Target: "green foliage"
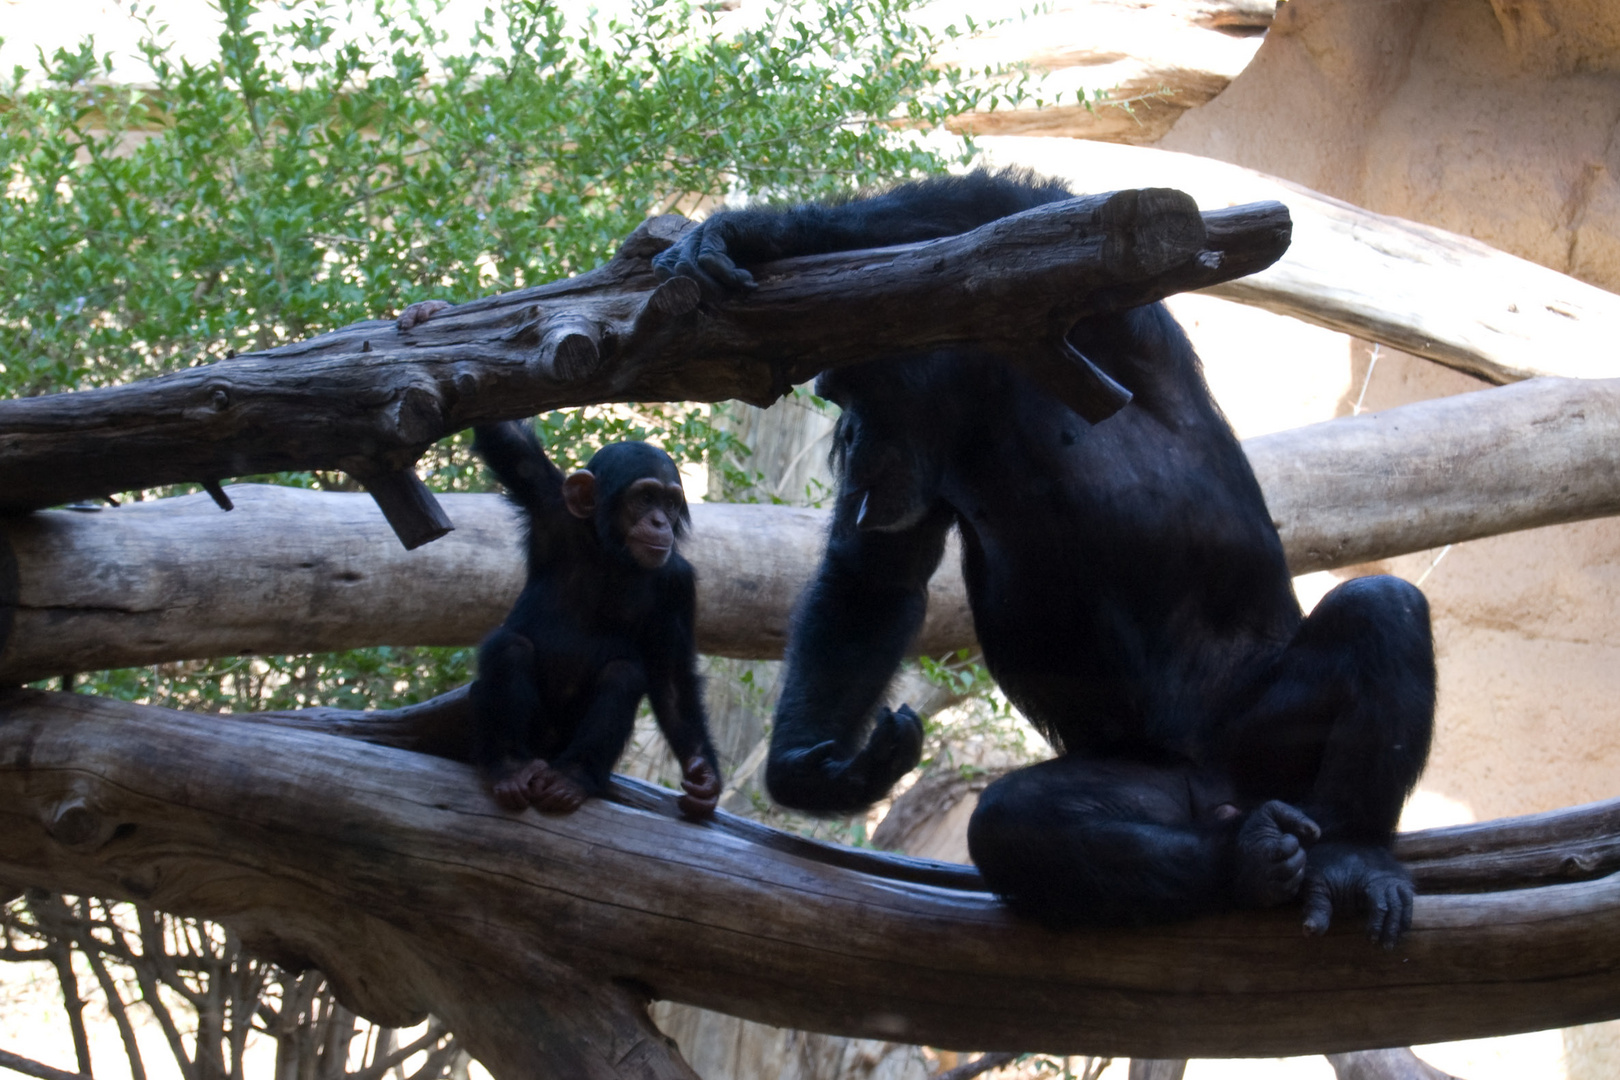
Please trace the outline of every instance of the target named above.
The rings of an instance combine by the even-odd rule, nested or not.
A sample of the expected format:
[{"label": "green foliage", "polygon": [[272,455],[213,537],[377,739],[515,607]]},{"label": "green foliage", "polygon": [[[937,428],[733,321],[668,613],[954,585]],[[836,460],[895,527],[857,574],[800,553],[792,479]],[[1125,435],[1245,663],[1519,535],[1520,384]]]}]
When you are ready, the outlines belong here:
[{"label": "green foliage", "polygon": [[[434,296],[459,301],[596,267],[646,214],[708,206],[732,193],[800,198],[941,168],[944,162],[917,137],[951,114],[985,104],[997,94],[978,74],[936,68],[932,57],[953,29],[935,35],[910,18],[920,0],[833,0],[777,6],[759,25],[729,27],[715,8],[682,0],[635,0],[626,16],[572,22],[545,0],[509,0],[483,14],[470,43],[452,43],[417,2],[377,0],[372,10],[320,0],[264,7],[259,0],[222,0],[218,58],[198,63],[174,55],[154,6],[142,15],[150,86],[111,85],[112,62],[87,42],[0,82],[0,393],[21,396],[119,383],[309,336]],[[382,649],[336,656],[272,658],[105,673],[90,680],[99,692],[205,709],[401,703],[421,699],[467,678],[468,650]],[[565,468],[610,439],[652,437],[682,460],[715,460],[733,443],[701,408],[652,406],[577,410],[542,418],[542,433]],[[485,484],[463,436],[440,443],[421,466],[437,490],[479,490]],[[352,488],[342,476],[280,475],[279,483]]]},{"label": "green foliage", "polygon": [[9,269],[0,290],[0,389],[15,395],[114,383],[311,335],[436,295],[458,300],[553,279],[598,265],[644,215],[736,191],[799,196],[934,168],[940,162],[894,125],[925,128],[986,96],[928,65],[937,41],[905,17],[916,0],[826,0],[819,10],[784,5],[768,26],[718,36],[713,14],[680,0],[637,0],[631,18],[573,26],[542,0],[515,0],[485,14],[467,51],[454,50],[422,11],[378,3],[379,31],[367,31],[344,4],[305,2],[280,22],[260,17],[257,0],[219,0],[225,24],[218,61],[198,65],[171,58],[155,21],[143,48],[156,85],[138,88],[96,82],[112,65],[89,44],[56,54],[33,81],[19,68],[3,90],[12,105],[0,118],[0,258]]}]

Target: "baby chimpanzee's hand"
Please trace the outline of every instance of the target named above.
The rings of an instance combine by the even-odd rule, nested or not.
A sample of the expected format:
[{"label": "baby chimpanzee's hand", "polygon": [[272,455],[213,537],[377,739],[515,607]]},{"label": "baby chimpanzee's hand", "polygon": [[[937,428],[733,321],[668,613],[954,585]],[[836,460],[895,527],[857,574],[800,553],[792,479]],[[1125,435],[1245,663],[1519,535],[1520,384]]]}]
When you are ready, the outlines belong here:
[{"label": "baby chimpanzee's hand", "polygon": [[711,817],[716,810],[722,786],[719,774],[712,764],[701,755],[694,754],[683,765],[682,787],[685,793],[678,798],[678,804],[683,814],[689,818],[699,820]]}]

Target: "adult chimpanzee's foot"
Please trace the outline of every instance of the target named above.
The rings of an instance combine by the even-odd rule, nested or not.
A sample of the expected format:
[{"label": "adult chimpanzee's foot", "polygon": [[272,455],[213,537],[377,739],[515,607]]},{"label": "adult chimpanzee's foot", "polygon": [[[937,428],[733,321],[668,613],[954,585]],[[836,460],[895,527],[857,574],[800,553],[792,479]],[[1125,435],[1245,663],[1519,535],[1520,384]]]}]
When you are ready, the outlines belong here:
[{"label": "adult chimpanzee's foot", "polygon": [[1306,847],[1320,838],[1320,830],[1316,823],[1301,811],[1285,802],[1273,800],[1252,811],[1240,827],[1234,840],[1235,862],[1233,881],[1234,900],[1240,907],[1269,907],[1291,900],[1299,893],[1307,871]]},{"label": "adult chimpanzee's foot", "polygon": [[1305,932],[1312,934],[1325,934],[1335,912],[1365,911],[1367,917],[1366,936],[1391,950],[1411,924],[1415,890],[1407,869],[1385,848],[1372,844],[1323,843],[1309,851],[1305,885]]}]

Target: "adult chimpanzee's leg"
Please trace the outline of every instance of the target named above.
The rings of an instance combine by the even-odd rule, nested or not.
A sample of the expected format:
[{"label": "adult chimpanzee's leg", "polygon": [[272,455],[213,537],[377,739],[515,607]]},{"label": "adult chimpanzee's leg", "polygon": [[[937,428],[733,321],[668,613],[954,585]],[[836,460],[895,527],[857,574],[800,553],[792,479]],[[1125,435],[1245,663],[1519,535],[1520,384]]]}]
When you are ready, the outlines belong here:
[{"label": "adult chimpanzee's leg", "polygon": [[1305,853],[1298,835],[1315,836],[1302,814],[1282,803],[1268,803],[1243,818],[1232,804],[1224,777],[1191,767],[1083,758],[1073,754],[1016,771],[993,783],[983,794],[968,827],[969,851],[989,886],[1019,912],[1053,926],[1138,924],[1172,920],[1232,906],[1264,906],[1293,897],[1305,871]]},{"label": "adult chimpanzee's leg", "polygon": [[1412,892],[1409,876],[1388,851],[1401,808],[1426,763],[1432,731],[1436,677],[1427,601],[1415,587],[1397,578],[1377,575],[1344,582],[1322,599],[1263,681],[1265,688],[1253,705],[1214,734],[1240,799],[1280,798],[1298,806],[1320,826],[1323,840],[1310,850],[1305,888],[1307,929],[1325,931],[1333,911],[1366,910],[1369,934],[1391,946],[1410,922]]}]

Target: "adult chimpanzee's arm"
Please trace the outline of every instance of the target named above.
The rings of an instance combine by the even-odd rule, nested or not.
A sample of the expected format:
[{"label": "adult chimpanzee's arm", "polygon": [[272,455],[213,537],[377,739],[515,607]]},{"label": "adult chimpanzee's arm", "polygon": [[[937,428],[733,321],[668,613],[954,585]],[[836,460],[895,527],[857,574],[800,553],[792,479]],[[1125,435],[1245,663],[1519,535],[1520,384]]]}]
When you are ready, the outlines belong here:
[{"label": "adult chimpanzee's arm", "polygon": [[718,758],[711,739],[697,671],[694,627],[695,585],[690,565],[676,556],[663,572],[658,631],[649,645],[649,699],[659,727],[682,768],[684,793],[678,801],[683,814],[694,819],[712,816],[722,790]]},{"label": "adult chimpanzee's arm", "polygon": [[935,177],[900,186],[878,195],[849,202],[718,212],[681,236],[674,246],[654,258],[654,271],[663,278],[679,275],[694,278],[712,291],[753,287],[753,278],[742,266],[786,257],[909,243],[959,234],[1000,218],[1046,203],[1071,197],[1072,193],[1056,181],[1034,179],[1026,174],[977,171],[966,175]]},{"label": "adult chimpanzee's arm", "polygon": [[941,504],[909,530],[894,532],[859,531],[853,498],[840,503],[825,557],[796,614],[787,649],[787,676],[775,717],[765,782],[773,798],[784,805],[817,813],[844,813],[862,809],[879,798],[921,759],[921,723],[908,707],[881,709],[867,737],[871,711],[925,617],[927,582],[941,560],[953,513]]}]

